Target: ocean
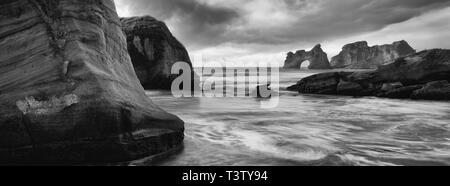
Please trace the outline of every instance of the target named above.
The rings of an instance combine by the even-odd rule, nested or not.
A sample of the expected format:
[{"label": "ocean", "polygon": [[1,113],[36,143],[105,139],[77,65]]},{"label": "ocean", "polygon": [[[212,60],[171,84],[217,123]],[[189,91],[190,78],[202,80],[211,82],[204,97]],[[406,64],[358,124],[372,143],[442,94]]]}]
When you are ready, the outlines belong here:
[{"label": "ocean", "polygon": [[[286,91],[286,87],[294,84],[302,78],[325,71],[293,70],[281,70],[279,103],[277,107],[268,109],[260,108],[261,103],[268,99],[246,98],[174,98],[170,91],[147,91],[147,95],[158,105],[169,112],[175,114],[185,121],[185,145],[182,151],[157,164],[171,166],[317,166],[342,165],[346,166],[423,165],[450,165],[450,102],[421,101],[389,99],[370,97],[357,98],[353,97],[321,95],[307,95]],[[134,161],[131,165],[141,165],[143,161]],[[238,87],[246,81],[238,81]],[[256,86],[255,81],[251,86]]]}]

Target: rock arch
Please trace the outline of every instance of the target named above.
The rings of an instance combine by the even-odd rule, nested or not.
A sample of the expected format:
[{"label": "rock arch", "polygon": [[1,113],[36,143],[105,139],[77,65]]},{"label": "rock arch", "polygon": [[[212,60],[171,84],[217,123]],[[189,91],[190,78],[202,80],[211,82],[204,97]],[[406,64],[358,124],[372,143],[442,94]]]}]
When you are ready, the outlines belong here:
[{"label": "rock arch", "polygon": [[331,69],[331,66],[327,55],[322,49],[320,44],[318,44],[310,51],[301,50],[296,52],[297,53],[289,52],[287,55],[287,59],[286,57],[284,68],[287,69],[300,69],[302,65],[305,61],[309,61],[310,63],[308,69]]},{"label": "rock arch", "polygon": [[300,69],[305,69],[305,68],[309,69],[309,67],[311,64],[312,63],[308,60],[306,60],[301,63],[303,64],[300,64]]}]

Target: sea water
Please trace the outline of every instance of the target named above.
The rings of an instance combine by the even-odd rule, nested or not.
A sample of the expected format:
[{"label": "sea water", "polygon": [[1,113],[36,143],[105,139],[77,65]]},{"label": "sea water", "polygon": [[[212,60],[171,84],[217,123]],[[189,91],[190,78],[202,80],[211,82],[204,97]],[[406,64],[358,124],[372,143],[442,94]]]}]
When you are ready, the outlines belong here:
[{"label": "sea water", "polygon": [[360,98],[341,96],[319,95],[304,95],[294,92],[285,91],[285,88],[296,83],[300,79],[323,71],[280,70],[280,94],[278,107],[269,109],[261,109],[260,102],[268,100],[253,98],[174,98],[170,91],[147,91],[147,95],[158,105],[169,112],[175,114],[185,121],[185,140],[184,149],[179,153],[157,164],[159,165],[194,166],[286,166],[309,165],[315,166],[330,165],[450,165],[450,102],[421,101],[377,98],[373,97]]}]

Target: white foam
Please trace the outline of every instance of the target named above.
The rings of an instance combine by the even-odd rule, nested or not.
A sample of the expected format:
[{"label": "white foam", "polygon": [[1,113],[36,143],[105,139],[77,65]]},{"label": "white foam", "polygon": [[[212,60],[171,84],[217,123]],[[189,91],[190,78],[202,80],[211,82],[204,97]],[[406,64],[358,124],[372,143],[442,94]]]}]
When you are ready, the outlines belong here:
[{"label": "white foam", "polygon": [[250,131],[246,131],[242,130],[243,131],[234,131],[233,133],[241,137],[241,140],[244,145],[248,147],[252,150],[266,153],[276,157],[296,160],[301,161],[310,161],[323,159],[330,153],[325,150],[317,148],[313,148],[305,145],[303,149],[292,149],[287,150],[277,146],[276,144],[276,140],[274,139],[259,133]]},{"label": "white foam", "polygon": [[337,155],[344,161],[352,162],[358,166],[398,166],[398,165],[391,163],[379,161],[373,161],[366,158],[365,157],[357,156],[349,154],[344,154],[346,155]]}]

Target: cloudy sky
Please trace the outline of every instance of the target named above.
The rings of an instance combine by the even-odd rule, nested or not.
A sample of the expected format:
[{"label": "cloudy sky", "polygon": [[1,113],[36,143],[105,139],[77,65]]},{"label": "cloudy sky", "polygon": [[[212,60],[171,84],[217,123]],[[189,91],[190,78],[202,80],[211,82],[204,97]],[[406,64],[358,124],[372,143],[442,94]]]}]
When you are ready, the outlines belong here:
[{"label": "cloudy sky", "polygon": [[205,62],[242,62],[275,61],[283,62],[287,52],[311,48],[320,42],[330,58],[338,53],[344,44],[364,40],[368,41],[370,45],[385,44],[400,40],[407,40],[412,46],[418,50],[433,48],[450,48],[450,0],[115,0],[119,15],[123,17],[149,15],[166,22],[173,33],[188,49],[192,57],[202,56]]}]

